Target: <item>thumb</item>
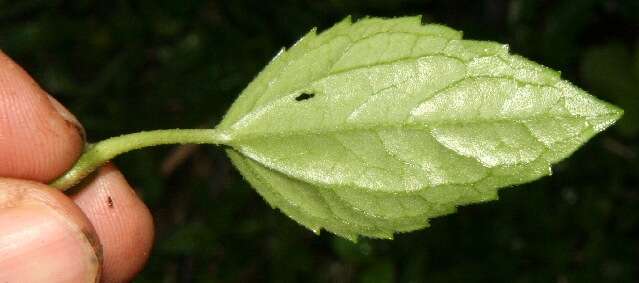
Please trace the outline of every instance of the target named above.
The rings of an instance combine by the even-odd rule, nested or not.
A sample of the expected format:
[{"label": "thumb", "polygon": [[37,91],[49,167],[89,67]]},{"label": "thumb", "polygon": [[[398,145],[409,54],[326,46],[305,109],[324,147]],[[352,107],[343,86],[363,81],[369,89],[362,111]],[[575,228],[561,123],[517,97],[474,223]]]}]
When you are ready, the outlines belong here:
[{"label": "thumb", "polygon": [[27,181],[0,178],[0,282],[97,282],[99,278],[101,257],[101,249],[93,228],[87,219],[77,206],[63,194],[43,184]]}]

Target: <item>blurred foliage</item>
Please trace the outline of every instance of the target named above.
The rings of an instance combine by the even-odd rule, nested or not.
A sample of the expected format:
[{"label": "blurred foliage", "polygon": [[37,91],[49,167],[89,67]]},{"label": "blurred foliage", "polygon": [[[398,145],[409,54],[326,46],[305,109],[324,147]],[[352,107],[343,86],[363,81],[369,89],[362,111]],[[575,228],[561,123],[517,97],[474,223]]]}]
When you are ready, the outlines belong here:
[{"label": "blurred foliage", "polygon": [[561,71],[563,76],[601,98],[619,104],[628,113],[617,125],[556,166],[554,176],[501,193],[501,201],[461,208],[458,214],[436,219],[428,229],[398,236],[394,241],[364,239],[355,244],[325,233],[314,235],[264,203],[231,166],[221,150],[213,147],[167,147],[130,153],[116,161],[150,207],[156,219],[157,241],[148,265],[136,282],[639,282],[639,158],[639,1],[634,0],[390,1],[313,1],[254,1],[178,1],[0,0],[0,47],[24,66],[45,88],[70,108],[83,122],[92,140],[144,129],[210,127],[219,121],[235,97],[282,46],[289,46],[314,25],[324,29],[347,15],[400,16],[422,14],[426,22],[439,22],[465,31],[465,37],[509,43],[513,51]]}]

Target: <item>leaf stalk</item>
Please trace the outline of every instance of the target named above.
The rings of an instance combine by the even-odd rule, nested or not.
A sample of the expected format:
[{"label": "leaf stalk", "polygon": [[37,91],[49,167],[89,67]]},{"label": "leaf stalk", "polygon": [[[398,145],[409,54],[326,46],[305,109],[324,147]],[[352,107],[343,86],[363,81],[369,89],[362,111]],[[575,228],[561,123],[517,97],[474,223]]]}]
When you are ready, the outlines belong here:
[{"label": "leaf stalk", "polygon": [[226,142],[231,139],[226,133],[216,129],[170,129],[166,130],[161,130],[145,131],[109,138],[94,144],[87,145],[84,152],[72,168],[49,185],[55,188],[64,191],[78,184],[86,177],[98,168],[120,154],[134,150],[158,145],[177,144],[221,144]]}]

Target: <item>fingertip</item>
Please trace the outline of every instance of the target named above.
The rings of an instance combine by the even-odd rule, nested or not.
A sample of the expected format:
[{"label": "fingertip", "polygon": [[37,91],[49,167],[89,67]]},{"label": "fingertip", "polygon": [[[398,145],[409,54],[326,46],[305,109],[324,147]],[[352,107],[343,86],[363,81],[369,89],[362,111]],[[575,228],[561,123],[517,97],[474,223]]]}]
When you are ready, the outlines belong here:
[{"label": "fingertip", "polygon": [[112,165],[108,164],[100,169],[94,179],[85,187],[71,197],[85,213],[95,228],[103,246],[104,261],[102,282],[129,282],[142,269],[148,258],[154,238],[154,228],[152,216],[146,206],[127,182],[122,174]]},{"label": "fingertip", "polygon": [[101,249],[94,230],[88,220],[74,203],[60,192],[42,184],[28,181],[0,178],[0,282],[96,282],[99,278]]},{"label": "fingertip", "polygon": [[36,82],[19,66],[5,54],[0,51],[0,155],[4,161],[0,163],[0,176],[47,182],[63,173],[76,161],[84,146],[83,130],[76,118],[59,103],[38,86]]}]

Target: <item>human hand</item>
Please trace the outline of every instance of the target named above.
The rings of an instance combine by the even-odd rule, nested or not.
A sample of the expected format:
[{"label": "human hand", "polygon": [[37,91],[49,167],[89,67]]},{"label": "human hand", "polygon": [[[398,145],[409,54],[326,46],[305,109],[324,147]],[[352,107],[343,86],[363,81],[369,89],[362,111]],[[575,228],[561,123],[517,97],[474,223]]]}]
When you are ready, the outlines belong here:
[{"label": "human hand", "polygon": [[128,282],[143,268],[153,242],[153,225],[150,213],[118,170],[112,165],[105,165],[82,190],[70,197],[45,185],[71,167],[80,154],[84,145],[82,126],[73,115],[38,86],[25,71],[0,51],[0,282]]}]

